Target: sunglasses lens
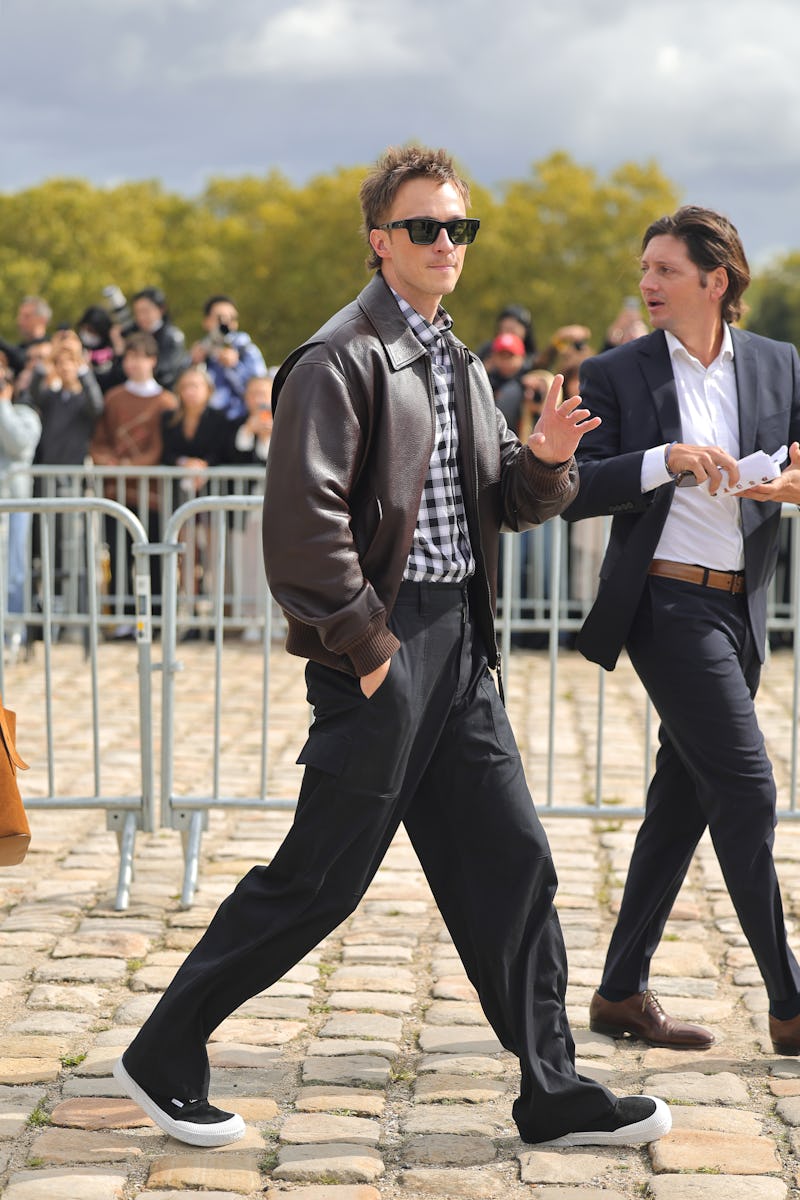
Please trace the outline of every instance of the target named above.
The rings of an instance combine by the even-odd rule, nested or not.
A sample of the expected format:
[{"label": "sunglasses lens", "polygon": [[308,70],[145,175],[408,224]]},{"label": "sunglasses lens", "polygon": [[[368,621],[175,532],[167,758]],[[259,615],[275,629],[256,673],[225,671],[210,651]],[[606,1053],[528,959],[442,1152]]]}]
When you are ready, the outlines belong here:
[{"label": "sunglasses lens", "polygon": [[448,231],[451,241],[455,244],[469,244],[473,242],[477,231],[477,224],[475,220],[467,218],[460,220],[456,220],[450,223]]},{"label": "sunglasses lens", "polygon": [[418,245],[430,245],[435,241],[439,233],[441,227],[439,223],[431,219],[418,218],[410,220],[407,226],[409,237],[413,244]]}]

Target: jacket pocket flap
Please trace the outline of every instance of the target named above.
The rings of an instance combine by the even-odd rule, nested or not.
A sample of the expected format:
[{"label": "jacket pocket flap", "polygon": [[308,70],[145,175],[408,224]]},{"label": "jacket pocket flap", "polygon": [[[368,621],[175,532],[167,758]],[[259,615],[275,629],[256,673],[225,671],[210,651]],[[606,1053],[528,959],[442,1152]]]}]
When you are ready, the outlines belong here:
[{"label": "jacket pocket flap", "polygon": [[300,765],[311,766],[337,777],[344,767],[350,752],[351,743],[350,739],[341,735],[312,730],[296,761]]}]

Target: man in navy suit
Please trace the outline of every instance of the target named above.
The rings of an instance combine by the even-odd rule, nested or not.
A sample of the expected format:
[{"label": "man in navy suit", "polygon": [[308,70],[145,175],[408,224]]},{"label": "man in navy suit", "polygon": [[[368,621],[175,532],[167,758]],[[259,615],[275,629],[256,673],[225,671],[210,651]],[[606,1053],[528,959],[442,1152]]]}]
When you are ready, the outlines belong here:
[{"label": "man in navy suit", "polygon": [[[775,568],[780,502],[800,495],[800,362],[795,347],[733,328],[751,275],[738,233],[727,219],[707,209],[688,206],[653,223],[643,235],[640,290],[656,332],[587,361],[581,371],[583,401],[603,422],[579,447],[580,492],[564,516],[570,521],[603,514],[614,514],[596,600],[576,643],[585,656],[611,670],[624,646],[660,717],[660,748],[601,982],[589,1008],[591,1029],[616,1036],[631,1034],[651,1044],[699,1049],[713,1044],[710,1031],[671,1019],[648,989],[649,964],[700,837],[708,826],[729,893],[769,994],[769,1032],[776,1053],[800,1054],[800,968],[788,944],[772,853],[775,819],[775,783],[753,706],[766,644],[766,591]],[[737,461],[759,449],[771,454],[790,445],[788,466],[775,482],[736,493],[724,491],[740,482]]]}]

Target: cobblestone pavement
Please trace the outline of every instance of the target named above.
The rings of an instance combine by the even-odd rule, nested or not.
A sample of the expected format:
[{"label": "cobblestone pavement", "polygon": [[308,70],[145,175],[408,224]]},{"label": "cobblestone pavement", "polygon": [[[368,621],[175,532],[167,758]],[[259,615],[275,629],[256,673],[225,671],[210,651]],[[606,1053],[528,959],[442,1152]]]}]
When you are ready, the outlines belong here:
[{"label": "cobblestone pavement", "polygon": [[[118,849],[101,813],[34,811],[33,844],[25,864],[0,874],[0,1175],[6,1200],[175,1200],[197,1191],[206,1200],[265,1197],[269,1200],[347,1200],[516,1198],[632,1200],[779,1200],[800,1183],[800,1060],[774,1057],[767,1038],[764,990],[734,917],[710,844],[702,843],[656,956],[654,985],[672,1014],[711,1026],[718,1043],[704,1054],[656,1049],[591,1034],[586,1023],[636,826],[613,816],[545,818],[561,880],[558,903],[569,951],[569,1006],[581,1069],[622,1093],[648,1091],[673,1103],[674,1131],[649,1149],[537,1150],[520,1143],[509,1115],[518,1071],[485,1023],[408,843],[399,835],[357,913],[281,981],[245,1005],[215,1032],[210,1048],[213,1099],[242,1113],[249,1125],[246,1140],[215,1151],[192,1149],[163,1136],[115,1085],[110,1069],[220,901],[251,863],[270,859],[290,820],[288,812],[215,811],[203,840],[199,890],[192,908],[181,910],[182,850],[178,832],[138,835],[131,904],[125,913],[113,911]],[[122,791],[136,785],[135,649],[111,645],[101,648],[99,672],[110,732],[103,737],[104,763]],[[86,788],[87,670],[76,646],[56,646],[51,699],[68,746],[57,776],[64,793]],[[563,735],[559,761],[566,785],[584,792],[595,768],[588,666],[567,652],[558,686],[557,723]],[[275,651],[271,686],[280,703],[270,724],[270,771],[276,790],[295,795],[300,772],[294,763],[307,722],[300,665]],[[183,715],[176,717],[176,787],[191,790],[208,752],[208,676],[212,647],[186,647]],[[643,717],[635,685],[624,665],[608,681],[606,759],[616,798],[636,801],[643,777],[631,749]],[[225,644],[231,678],[225,749],[234,754],[232,772],[246,789],[258,738],[247,716],[260,680],[258,648]],[[39,658],[5,668],[6,701],[18,711],[21,753],[34,764],[22,787],[30,796],[47,789],[39,730],[44,700]],[[544,725],[537,703],[548,668],[544,656],[522,652],[514,657],[509,703],[536,792]],[[778,653],[766,673],[760,705],[782,788],[786,782],[791,660]],[[793,917],[800,903],[800,827],[783,820],[776,849],[787,909]]]}]

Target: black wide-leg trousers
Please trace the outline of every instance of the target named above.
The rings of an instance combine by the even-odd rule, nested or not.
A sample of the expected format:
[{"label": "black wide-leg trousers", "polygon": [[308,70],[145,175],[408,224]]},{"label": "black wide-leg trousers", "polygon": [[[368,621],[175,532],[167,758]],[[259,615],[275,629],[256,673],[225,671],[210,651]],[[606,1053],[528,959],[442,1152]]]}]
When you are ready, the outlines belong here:
[{"label": "black wide-leg trousers", "polygon": [[502,1044],[520,1058],[521,1085],[513,1116],[525,1141],[543,1141],[592,1124],[611,1113],[616,1099],[604,1087],[578,1075],[564,1004],[567,970],[563,938],[553,903],[557,882],[547,840],[534,808],[515,741],[470,617],[466,589],[457,585],[403,584],[390,624],[400,642],[385,682],[369,700],[362,695],[358,680],[311,662],[305,675],[315,719],[299,759],[305,771],[293,826],[270,864],[253,868],[224,902],[125,1055],[126,1066],[141,1085],[156,1094],[192,1099],[208,1095],[209,1067],[205,1044],[212,1031],[243,1002],[272,984],[354,911],[370,882],[402,820],[485,1013]]},{"label": "black wide-leg trousers", "polygon": [[637,993],[647,988],[651,961],[699,840],[708,826],[729,894],[760,971],[773,1009],[796,1005],[800,991],[800,969],[787,941],[781,898],[772,852],[776,819],[776,794],[772,768],[753,706],[761,670],[743,596],[675,580],[650,577],[627,646],[629,656],[661,719],[655,772],[648,791],[645,816],[635,842],[617,923],[610,943],[601,988],[615,995]]}]

